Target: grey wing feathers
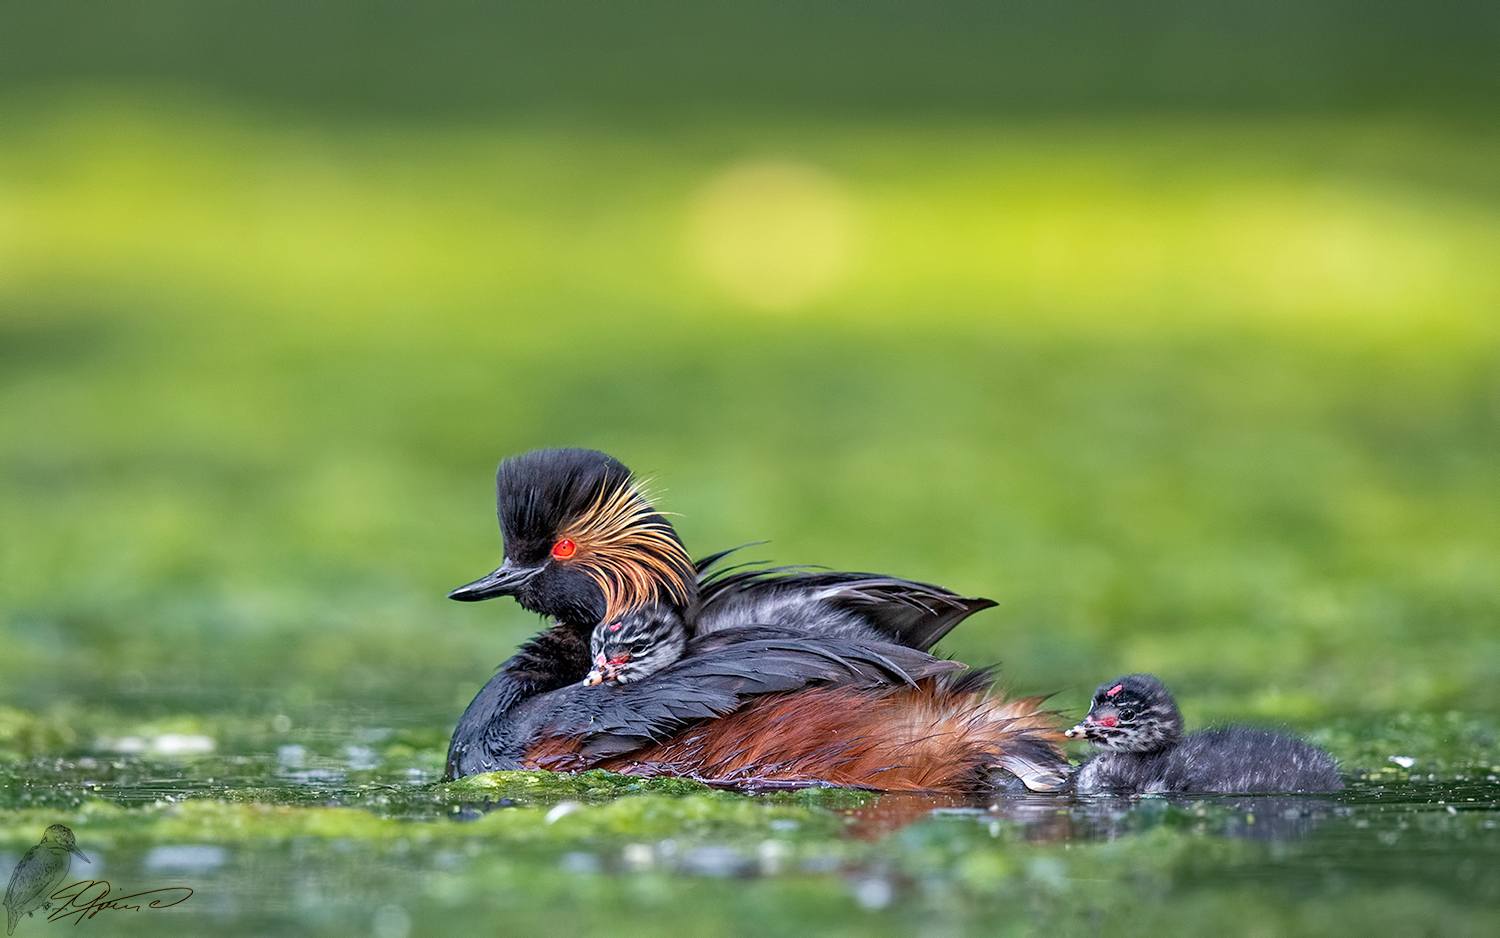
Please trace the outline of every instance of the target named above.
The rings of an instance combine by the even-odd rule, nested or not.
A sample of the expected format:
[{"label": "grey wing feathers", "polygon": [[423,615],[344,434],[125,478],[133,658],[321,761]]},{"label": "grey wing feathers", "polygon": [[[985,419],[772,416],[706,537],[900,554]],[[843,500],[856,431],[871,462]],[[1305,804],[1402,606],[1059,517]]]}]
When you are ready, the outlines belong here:
[{"label": "grey wing feathers", "polygon": [[[692,615],[700,634],[719,628],[758,624],[795,626],[810,630],[846,630],[856,623],[890,640],[920,650],[928,649],[972,613],[996,605],[989,599],[964,597],[933,585],[881,575],[840,572],[811,572],[795,568],[737,569],[700,574],[700,595]],[[724,555],[720,554],[704,560],[703,569]]]},{"label": "grey wing feathers", "polygon": [[754,627],[719,631],[693,641],[686,657],[652,677],[652,681],[596,687],[569,687],[547,694],[535,712],[548,714],[547,722],[536,727],[543,734],[585,738],[584,750],[595,756],[628,751],[653,740],[667,738],[690,724],[732,712],[752,697],[820,685],[884,686],[893,683],[913,684],[924,678],[962,669],[962,665],[891,643],[808,636],[785,629]]}]

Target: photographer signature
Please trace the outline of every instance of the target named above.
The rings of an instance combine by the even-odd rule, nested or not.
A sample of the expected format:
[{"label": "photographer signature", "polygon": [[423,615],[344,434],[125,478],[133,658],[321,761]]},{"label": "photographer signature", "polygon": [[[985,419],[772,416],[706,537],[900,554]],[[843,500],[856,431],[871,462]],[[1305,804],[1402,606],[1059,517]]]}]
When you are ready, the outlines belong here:
[{"label": "photographer signature", "polygon": [[142,907],[141,900],[149,896],[155,897],[145,903],[148,909],[164,909],[185,901],[193,895],[193,889],[185,886],[171,886],[125,895],[111,896],[111,883],[103,880],[81,880],[58,890],[50,897],[55,900],[65,900],[63,904],[51,910],[47,917],[48,922],[76,916],[75,925],[104,911],[139,911]]}]

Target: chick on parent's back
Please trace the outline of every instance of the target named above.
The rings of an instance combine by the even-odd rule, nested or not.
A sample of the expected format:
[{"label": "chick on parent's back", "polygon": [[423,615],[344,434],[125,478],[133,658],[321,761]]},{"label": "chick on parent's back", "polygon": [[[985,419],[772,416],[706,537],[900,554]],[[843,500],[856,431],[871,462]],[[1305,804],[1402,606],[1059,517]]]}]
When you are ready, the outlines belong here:
[{"label": "chick on parent's back", "polygon": [[1086,739],[1103,750],[1079,769],[1073,782],[1077,793],[1150,793],[1167,792],[1266,793],[1332,792],[1344,789],[1334,759],[1323,750],[1287,736],[1245,727],[1208,729],[1184,735],[1181,713],[1163,683],[1150,674],[1131,674],[1101,685],[1095,692],[1090,711],[1083,721],[1066,732],[1069,737]]}]

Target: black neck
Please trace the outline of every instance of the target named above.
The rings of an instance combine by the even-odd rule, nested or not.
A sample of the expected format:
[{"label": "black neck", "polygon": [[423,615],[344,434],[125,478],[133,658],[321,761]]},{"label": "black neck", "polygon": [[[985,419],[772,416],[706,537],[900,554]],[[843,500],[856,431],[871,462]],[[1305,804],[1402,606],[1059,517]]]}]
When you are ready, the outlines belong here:
[{"label": "black neck", "polygon": [[445,779],[449,780],[476,773],[516,767],[497,755],[513,747],[507,746],[508,713],[526,699],[581,681],[589,671],[589,627],[559,622],[521,646],[514,656],[505,662],[469,705],[455,729],[448,756]]}]

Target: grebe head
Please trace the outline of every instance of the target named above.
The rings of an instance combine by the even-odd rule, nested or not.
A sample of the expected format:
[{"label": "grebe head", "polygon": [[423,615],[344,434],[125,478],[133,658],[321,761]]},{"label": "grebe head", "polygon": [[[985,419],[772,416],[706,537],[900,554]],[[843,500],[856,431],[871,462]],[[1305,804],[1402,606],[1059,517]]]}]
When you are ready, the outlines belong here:
[{"label": "grebe head", "polygon": [[681,615],[666,605],[654,603],[630,611],[614,621],[602,621],[594,630],[590,638],[592,669],[583,683],[590,685],[611,682],[626,683],[639,680],[661,670],[680,658],[686,646],[687,632]]},{"label": "grebe head", "polygon": [[1149,752],[1173,746],[1182,736],[1183,722],[1175,701],[1160,680],[1148,674],[1131,674],[1100,685],[1093,696],[1090,710],[1083,721],[1065,732],[1068,737],[1086,739],[1102,749],[1125,752]]},{"label": "grebe head", "polygon": [[652,507],[641,486],[624,465],[604,453],[579,449],[549,449],[529,452],[503,461],[497,473],[497,508],[506,551],[503,565],[487,576],[448,594],[453,600],[474,601],[505,595],[514,596],[523,607],[577,625],[617,620],[626,610],[655,601],[683,608],[696,596],[696,576],[692,562],[671,524]]}]

